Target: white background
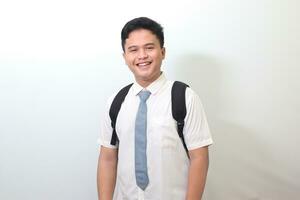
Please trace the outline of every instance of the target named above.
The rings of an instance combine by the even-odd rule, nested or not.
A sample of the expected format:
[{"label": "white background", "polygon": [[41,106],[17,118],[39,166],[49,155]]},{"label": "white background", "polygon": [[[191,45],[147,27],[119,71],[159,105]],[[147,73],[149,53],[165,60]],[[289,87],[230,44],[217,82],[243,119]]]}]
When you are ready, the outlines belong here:
[{"label": "white background", "polygon": [[120,34],[121,29],[126,22],[134,17],[147,16],[156,20],[162,24],[165,30],[167,57],[162,65],[168,78],[184,81],[189,84],[200,96],[204,104],[215,143],[210,149],[210,167],[204,200],[299,200],[300,182],[299,129],[300,95],[299,64],[300,44],[299,1],[295,0],[226,0],[145,1],[138,1],[54,0],[50,1],[30,0],[0,1],[0,200],[96,200],[96,169],[98,154],[97,142],[101,118],[106,100],[111,94],[132,80],[132,76],[125,64],[122,57]]}]

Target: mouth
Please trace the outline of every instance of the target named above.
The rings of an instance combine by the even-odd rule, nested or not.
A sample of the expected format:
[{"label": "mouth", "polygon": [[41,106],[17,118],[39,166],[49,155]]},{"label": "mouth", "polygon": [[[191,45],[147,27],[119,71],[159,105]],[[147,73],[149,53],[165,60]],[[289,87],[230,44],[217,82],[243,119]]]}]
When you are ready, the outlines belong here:
[{"label": "mouth", "polygon": [[145,62],[137,63],[136,65],[139,67],[144,67],[148,66],[153,62],[148,61],[150,62]]}]

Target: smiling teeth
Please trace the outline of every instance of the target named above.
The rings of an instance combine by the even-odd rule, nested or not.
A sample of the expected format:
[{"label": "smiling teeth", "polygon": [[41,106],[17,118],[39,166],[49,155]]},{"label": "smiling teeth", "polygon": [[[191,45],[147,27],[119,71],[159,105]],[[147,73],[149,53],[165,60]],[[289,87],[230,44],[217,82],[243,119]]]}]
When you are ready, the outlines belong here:
[{"label": "smiling teeth", "polygon": [[149,62],[145,63],[141,63],[137,65],[139,66],[145,66],[151,63]]}]

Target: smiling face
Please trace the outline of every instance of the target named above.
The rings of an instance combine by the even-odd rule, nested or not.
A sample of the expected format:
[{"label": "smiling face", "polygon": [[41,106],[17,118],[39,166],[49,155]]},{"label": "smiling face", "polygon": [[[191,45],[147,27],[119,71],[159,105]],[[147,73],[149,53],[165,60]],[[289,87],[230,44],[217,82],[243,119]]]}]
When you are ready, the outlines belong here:
[{"label": "smiling face", "polygon": [[124,48],[124,52],[123,56],[127,65],[134,75],[137,83],[144,87],[146,87],[154,81],[160,76],[162,60],[164,59],[165,55],[165,48],[160,46],[160,43],[157,37],[150,31],[146,29],[139,29],[131,32],[125,42]]}]

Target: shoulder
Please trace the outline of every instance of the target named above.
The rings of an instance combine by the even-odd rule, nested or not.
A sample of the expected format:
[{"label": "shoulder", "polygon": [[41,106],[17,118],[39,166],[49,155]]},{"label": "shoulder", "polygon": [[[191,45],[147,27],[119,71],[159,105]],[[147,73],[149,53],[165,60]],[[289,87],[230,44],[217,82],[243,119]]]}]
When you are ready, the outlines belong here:
[{"label": "shoulder", "polygon": [[171,85],[172,88],[176,87],[180,89],[178,90],[185,89],[185,93],[186,99],[195,98],[193,97],[198,97],[197,93],[191,88],[193,87],[190,87],[188,83],[180,81],[170,81]]},{"label": "shoulder", "polygon": [[[178,81],[174,81],[174,83],[177,82],[177,85],[179,85],[179,90],[183,90],[184,87],[185,89],[185,91],[179,91],[179,95],[184,95],[185,97],[185,101],[187,106],[197,103],[195,104],[201,104],[201,101],[199,96],[195,90],[191,87],[190,88],[189,84],[184,82]],[[182,94],[180,93],[184,92],[184,94]],[[174,86],[174,84],[172,85]]]},{"label": "shoulder", "polygon": [[115,98],[116,100],[117,96],[119,98],[126,97],[127,93],[131,90],[132,87],[131,87],[133,83],[129,83],[131,84],[128,84],[119,88],[110,95],[107,100],[107,105],[111,105]]}]

